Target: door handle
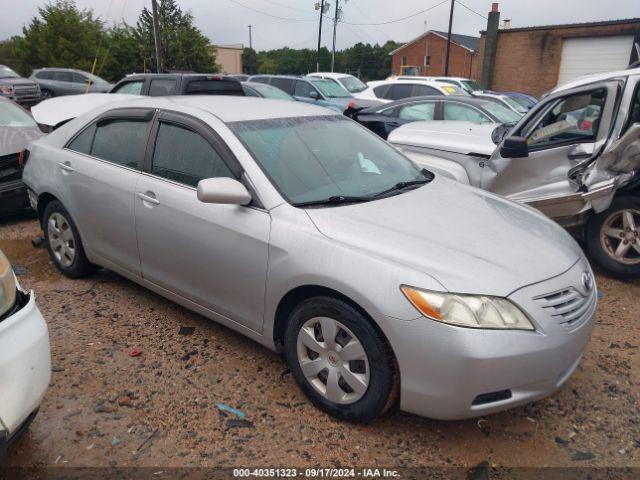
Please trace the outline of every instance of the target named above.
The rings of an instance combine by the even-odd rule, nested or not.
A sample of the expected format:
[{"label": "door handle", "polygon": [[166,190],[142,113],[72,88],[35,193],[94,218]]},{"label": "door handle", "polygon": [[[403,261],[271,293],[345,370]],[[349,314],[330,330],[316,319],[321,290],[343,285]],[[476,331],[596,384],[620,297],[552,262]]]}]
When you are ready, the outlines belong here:
[{"label": "door handle", "polygon": [[154,193],[153,192],[149,192],[143,193],[141,192],[136,195],[144,202],[145,202],[149,203],[153,205],[159,205],[160,201],[156,198]]},{"label": "door handle", "polygon": [[64,161],[66,162],[59,162],[58,164],[61,169],[65,172],[71,173],[75,171],[71,166],[70,162],[68,161]]},{"label": "door handle", "polygon": [[593,153],[576,151],[577,152],[569,152],[568,154],[568,158],[572,160],[581,160],[591,158],[592,154]]}]

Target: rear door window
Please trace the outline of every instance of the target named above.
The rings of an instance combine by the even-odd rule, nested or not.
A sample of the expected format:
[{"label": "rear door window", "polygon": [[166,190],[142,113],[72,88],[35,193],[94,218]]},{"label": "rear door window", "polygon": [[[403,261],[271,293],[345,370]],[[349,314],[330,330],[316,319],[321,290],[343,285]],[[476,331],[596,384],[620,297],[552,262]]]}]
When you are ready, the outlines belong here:
[{"label": "rear door window", "polygon": [[149,128],[149,122],[141,120],[123,119],[110,119],[102,123],[98,123],[91,149],[91,155],[96,157],[119,165],[137,169],[145,149],[146,145]]},{"label": "rear door window", "polygon": [[444,120],[465,121],[480,123],[490,122],[492,120],[483,113],[467,105],[456,103],[450,103],[446,102],[444,105],[443,114]]},{"label": "rear door window", "polygon": [[413,84],[395,84],[391,86],[391,87],[384,97],[386,99],[393,100],[397,100],[405,98],[412,96]]},{"label": "rear door window", "polygon": [[440,91],[435,88],[431,87],[427,85],[421,85],[417,84],[419,85],[415,85],[413,92],[413,96],[417,96],[438,95],[443,95]]},{"label": "rear door window", "polygon": [[293,89],[294,91],[294,80],[290,79],[274,77],[271,80],[271,85],[272,85],[292,95],[294,94]]},{"label": "rear door window", "polygon": [[72,80],[72,77],[71,72],[61,71],[55,71],[57,72],[53,72],[53,80],[63,82],[69,82],[69,84]]},{"label": "rear door window", "polygon": [[49,71],[41,71],[36,74],[36,78],[40,79],[49,80],[53,78],[53,72]]},{"label": "rear door window", "polygon": [[407,105],[400,108],[398,115],[399,118],[407,120],[426,121],[434,120],[435,110],[435,102],[426,102],[424,103]]},{"label": "rear door window", "polygon": [[160,78],[151,80],[148,94],[150,96],[164,96],[173,94],[175,90],[176,84],[176,79],[164,79]]},{"label": "rear door window", "polygon": [[373,88],[373,91],[376,97],[381,98],[386,98],[385,96],[387,92],[390,88],[390,85],[380,85],[378,86]]},{"label": "rear door window", "polygon": [[223,177],[234,178],[233,174],[221,157],[209,142],[199,134],[183,126],[170,123],[161,122],[155,144],[151,174],[186,185],[196,187],[200,180],[208,178]]}]

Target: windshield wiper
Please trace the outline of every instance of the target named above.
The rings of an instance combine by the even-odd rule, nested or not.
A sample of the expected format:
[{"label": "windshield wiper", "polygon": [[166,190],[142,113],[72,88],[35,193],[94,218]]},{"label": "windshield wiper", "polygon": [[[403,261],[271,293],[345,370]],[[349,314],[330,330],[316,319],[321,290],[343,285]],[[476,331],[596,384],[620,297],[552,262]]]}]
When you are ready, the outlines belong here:
[{"label": "windshield wiper", "polygon": [[379,197],[395,192],[400,192],[410,187],[422,185],[426,184],[432,181],[434,177],[432,173],[424,169],[421,171],[426,178],[409,181],[404,181],[396,183],[395,185],[372,196],[378,198]]},{"label": "windshield wiper", "polygon": [[351,203],[360,203],[370,201],[374,198],[373,197],[359,196],[348,196],[336,195],[325,199],[302,202],[292,204],[293,206],[298,207],[316,206],[323,205],[337,205]]}]

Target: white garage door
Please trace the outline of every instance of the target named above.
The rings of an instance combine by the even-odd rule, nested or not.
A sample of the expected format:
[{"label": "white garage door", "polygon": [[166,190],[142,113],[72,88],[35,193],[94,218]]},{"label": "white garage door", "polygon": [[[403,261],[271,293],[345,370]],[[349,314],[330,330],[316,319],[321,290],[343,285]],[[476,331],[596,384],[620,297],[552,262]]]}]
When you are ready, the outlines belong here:
[{"label": "white garage door", "polygon": [[623,69],[627,68],[630,59],[633,43],[633,36],[615,36],[611,37],[596,37],[586,38],[564,39],[563,44],[558,84],[562,84],[568,81],[583,75]]}]

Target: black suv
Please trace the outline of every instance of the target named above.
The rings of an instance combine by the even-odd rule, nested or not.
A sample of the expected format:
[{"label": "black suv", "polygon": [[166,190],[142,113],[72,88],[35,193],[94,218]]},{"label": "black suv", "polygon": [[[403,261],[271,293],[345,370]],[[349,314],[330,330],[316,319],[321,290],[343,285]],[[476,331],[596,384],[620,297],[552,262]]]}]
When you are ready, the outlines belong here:
[{"label": "black suv", "polygon": [[108,92],[149,96],[186,95],[224,95],[245,96],[241,83],[236,79],[228,76],[212,74],[179,73],[181,74],[132,74],[121,80]]}]

